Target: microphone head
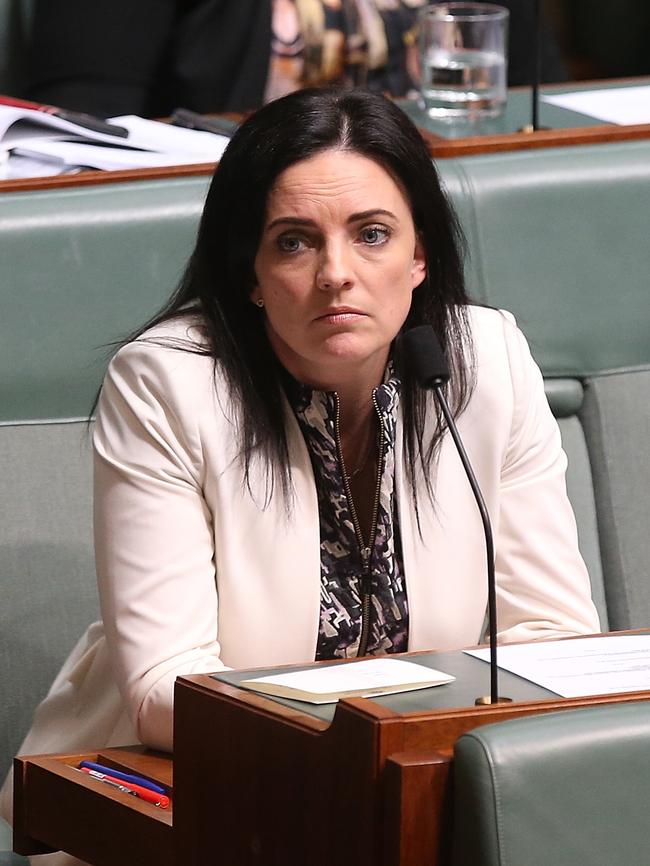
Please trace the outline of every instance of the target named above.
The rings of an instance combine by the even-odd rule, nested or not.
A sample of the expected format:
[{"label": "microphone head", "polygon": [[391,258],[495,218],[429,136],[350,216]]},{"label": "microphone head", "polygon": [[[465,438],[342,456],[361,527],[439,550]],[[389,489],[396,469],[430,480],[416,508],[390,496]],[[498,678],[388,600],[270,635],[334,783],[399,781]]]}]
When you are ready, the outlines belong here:
[{"label": "microphone head", "polygon": [[450,377],[449,368],[438,339],[431,325],[422,325],[405,332],[401,339],[402,349],[407,363],[413,372],[419,385],[424,388],[429,388],[448,381]]}]

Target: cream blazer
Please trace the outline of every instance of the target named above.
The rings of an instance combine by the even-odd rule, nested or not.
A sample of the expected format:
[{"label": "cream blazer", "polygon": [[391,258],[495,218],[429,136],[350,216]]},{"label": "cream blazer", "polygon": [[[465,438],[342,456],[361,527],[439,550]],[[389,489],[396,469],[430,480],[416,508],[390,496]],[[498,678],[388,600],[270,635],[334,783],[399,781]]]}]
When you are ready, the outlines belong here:
[{"label": "cream blazer", "polygon": [[[179,674],[314,661],[318,631],[320,599],[319,520],[316,491],[308,452],[293,413],[286,411],[294,493],[290,511],[278,495],[265,507],[266,488],[262,471],[253,465],[250,492],[242,482],[237,426],[224,386],[208,357],[140,340],[121,349],[112,361],[103,386],[95,432],[95,535],[97,570],[104,626],[95,623],[74,651],[39,711],[22,752],[45,752],[138,740],[154,748],[172,750],[172,685]],[[588,575],[578,550],[575,520],[564,489],[566,460],[557,426],[545,399],[541,374],[532,359],[525,340],[509,314],[477,307],[470,309],[477,367],[476,388],[457,423],[491,516],[495,540],[500,641],[518,641],[599,631],[598,617],[591,600]],[[409,650],[450,649],[476,644],[482,637],[487,595],[484,535],[477,509],[452,440],[444,437],[434,478],[435,506],[419,482],[420,534],[414,518],[411,495],[404,473],[401,437],[396,442],[396,491],[410,619]],[[191,319],[161,326],[147,336],[171,340],[192,338]]]}]

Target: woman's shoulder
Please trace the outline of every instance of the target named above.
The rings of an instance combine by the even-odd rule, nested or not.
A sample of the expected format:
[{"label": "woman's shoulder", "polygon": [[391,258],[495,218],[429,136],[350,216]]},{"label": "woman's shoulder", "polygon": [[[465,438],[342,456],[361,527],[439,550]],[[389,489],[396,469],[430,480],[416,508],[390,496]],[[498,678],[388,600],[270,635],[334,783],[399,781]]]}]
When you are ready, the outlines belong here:
[{"label": "woman's shoulder", "polygon": [[220,385],[219,365],[215,363],[202,317],[195,312],[188,312],[157,324],[122,346],[114,355],[109,365],[104,384],[105,389],[111,384],[119,387],[124,394],[128,392],[172,403],[203,400]]},{"label": "woman's shoulder", "polygon": [[472,341],[473,367],[475,371],[476,388],[474,394],[475,402],[485,399],[495,406],[507,407],[511,402],[515,406],[530,400],[533,394],[543,393],[542,377],[539,368],[532,355],[525,335],[518,326],[514,316],[506,310],[477,306],[469,307],[468,320]]},{"label": "woman's shoulder", "polygon": [[491,360],[496,361],[500,360],[511,366],[524,354],[528,356],[529,352],[527,341],[519,327],[513,314],[506,310],[476,305],[471,305],[468,309],[468,321],[475,361],[479,368]]},{"label": "woman's shoulder", "polygon": [[516,320],[512,313],[504,309],[484,306],[472,303],[468,308],[468,320],[473,338],[503,340],[505,336],[509,336],[513,330],[517,330]]},{"label": "woman's shoulder", "polygon": [[109,371],[117,369],[150,370],[157,368],[179,369],[189,366],[196,368],[207,367],[214,367],[209,341],[202,316],[198,313],[189,311],[153,325],[121,346],[112,358],[109,367]]},{"label": "woman's shoulder", "polygon": [[152,354],[165,353],[171,350],[203,355],[209,354],[209,342],[202,314],[190,310],[183,312],[150,327],[122,346],[116,354],[116,357],[125,355]]}]

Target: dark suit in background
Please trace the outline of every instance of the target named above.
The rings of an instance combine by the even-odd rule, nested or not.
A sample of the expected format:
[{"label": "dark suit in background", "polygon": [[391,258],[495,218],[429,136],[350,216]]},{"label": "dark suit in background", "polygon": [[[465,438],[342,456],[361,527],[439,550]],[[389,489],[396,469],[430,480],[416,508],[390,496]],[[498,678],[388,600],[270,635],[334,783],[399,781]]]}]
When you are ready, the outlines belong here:
[{"label": "dark suit in background", "polygon": [[271,27],[270,0],[111,0],[105,3],[94,0],[36,0],[31,60],[29,96],[36,100],[107,116],[131,112],[145,116],[165,116],[180,105],[199,112],[241,110],[260,105],[267,76]]},{"label": "dark suit in background", "polygon": [[[168,116],[178,105],[200,112],[242,111],[262,105],[269,65],[271,38],[271,0],[35,0],[30,82],[27,96],[36,100],[103,116],[131,113],[152,117]],[[501,0],[510,11],[509,85],[528,84],[532,75],[533,0]],[[401,63],[400,44],[403,30],[411,26],[416,10],[405,7],[382,13],[388,26],[389,62],[380,72],[369,75],[368,84],[401,96],[409,89]],[[542,81],[565,81],[566,71],[550,29],[545,25],[542,42]]]}]

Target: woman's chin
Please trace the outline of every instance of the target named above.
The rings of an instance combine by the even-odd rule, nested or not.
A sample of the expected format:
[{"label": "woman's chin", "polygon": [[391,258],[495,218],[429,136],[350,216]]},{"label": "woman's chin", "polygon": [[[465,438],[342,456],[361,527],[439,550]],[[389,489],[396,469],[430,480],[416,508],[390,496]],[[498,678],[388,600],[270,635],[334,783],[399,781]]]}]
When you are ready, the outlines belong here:
[{"label": "woman's chin", "polygon": [[388,346],[382,346],[375,341],[371,341],[366,336],[349,332],[344,332],[336,334],[332,334],[322,342],[323,356],[340,362],[361,363],[374,357],[382,351],[388,352]]}]

